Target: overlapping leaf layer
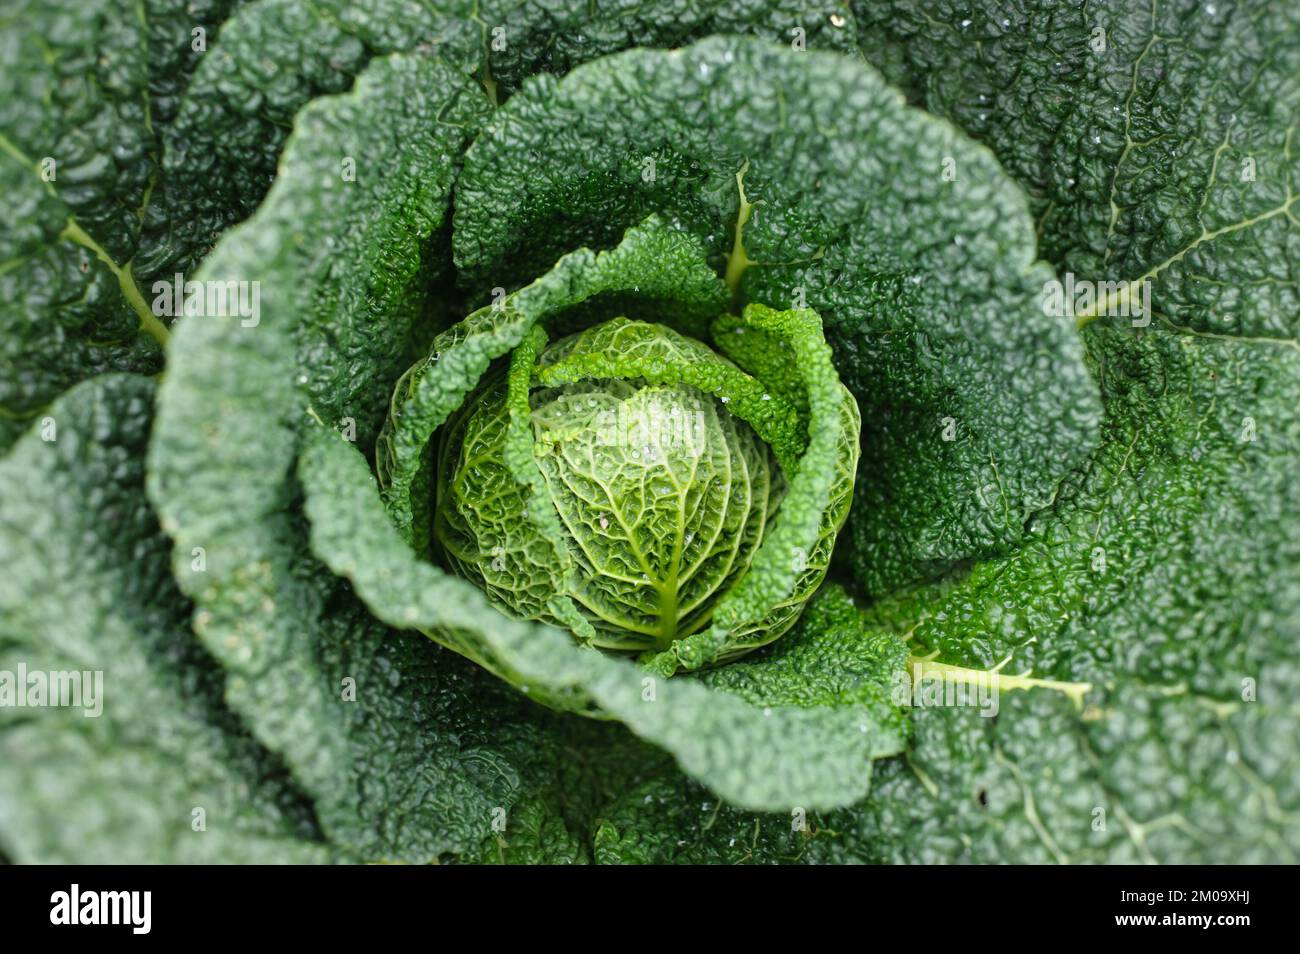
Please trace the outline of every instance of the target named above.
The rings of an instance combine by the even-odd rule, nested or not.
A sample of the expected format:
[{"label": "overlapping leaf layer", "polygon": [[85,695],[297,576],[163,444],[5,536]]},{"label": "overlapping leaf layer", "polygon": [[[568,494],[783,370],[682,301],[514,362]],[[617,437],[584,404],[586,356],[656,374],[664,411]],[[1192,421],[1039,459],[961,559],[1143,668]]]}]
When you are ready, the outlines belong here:
[{"label": "overlapping leaf layer", "polygon": [[[1299,854],[1300,378],[1297,304],[1300,53],[1295,8],[1280,3],[844,2],[595,2],[20,2],[0,20],[0,184],[0,854],[16,861],[495,861],[504,862],[1293,861]],[[703,481],[641,457],[646,496],[611,501],[607,522],[632,528],[594,557],[573,546],[575,526],[608,531],[584,503],[615,467],[577,400],[696,409],[729,435]],[[257,285],[258,319],[168,312],[175,277]],[[102,673],[102,714],[36,703],[18,672]],[[683,584],[676,628],[662,632],[664,578],[649,603],[636,568],[691,567],[697,533],[706,596]],[[1045,290],[1066,280],[1104,289],[1065,313],[1045,307]],[[660,478],[698,496],[694,511],[651,492]],[[993,687],[976,705],[943,704],[954,686]],[[492,533],[528,564],[494,567]],[[626,578],[595,593],[598,564]]]}]

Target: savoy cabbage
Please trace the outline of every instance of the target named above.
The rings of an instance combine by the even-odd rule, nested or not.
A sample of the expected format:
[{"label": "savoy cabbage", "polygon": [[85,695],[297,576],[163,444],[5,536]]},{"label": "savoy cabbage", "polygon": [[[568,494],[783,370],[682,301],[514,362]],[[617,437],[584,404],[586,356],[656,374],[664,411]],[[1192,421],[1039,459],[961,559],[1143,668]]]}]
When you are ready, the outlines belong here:
[{"label": "savoy cabbage", "polygon": [[[0,852],[16,861],[916,862],[1295,861],[1300,811],[1300,484],[1299,7],[1281,2],[724,0],[702,3],[298,0],[15,0],[0,26],[0,370]],[[54,705],[75,674],[78,704]]]}]

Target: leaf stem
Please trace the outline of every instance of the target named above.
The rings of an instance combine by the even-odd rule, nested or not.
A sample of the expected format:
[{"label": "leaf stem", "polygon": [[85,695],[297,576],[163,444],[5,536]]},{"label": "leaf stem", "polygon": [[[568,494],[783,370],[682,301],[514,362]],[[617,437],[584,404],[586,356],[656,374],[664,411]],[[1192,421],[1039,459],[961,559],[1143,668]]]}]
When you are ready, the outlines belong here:
[{"label": "leaf stem", "polygon": [[739,197],[739,204],[732,249],[728,257],[725,279],[726,284],[734,302],[742,276],[747,268],[754,263],[747,255],[743,241],[743,230],[750,218],[752,207],[746,196],[743,180],[750,162],[746,159],[735,176]]}]

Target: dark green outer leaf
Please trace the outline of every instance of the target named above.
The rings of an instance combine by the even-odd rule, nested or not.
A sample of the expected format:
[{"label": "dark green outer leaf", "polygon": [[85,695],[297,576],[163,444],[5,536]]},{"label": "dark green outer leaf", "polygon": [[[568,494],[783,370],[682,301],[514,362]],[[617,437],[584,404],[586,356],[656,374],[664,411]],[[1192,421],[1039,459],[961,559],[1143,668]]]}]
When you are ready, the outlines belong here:
[{"label": "dark green outer leaf", "polygon": [[[241,327],[238,319],[189,318],[177,328],[150,455],[150,493],[176,543],[175,568],[182,586],[196,601],[195,631],[227,671],[227,698],[260,741],[281,756],[311,798],[326,836],[364,860],[429,861],[444,853],[476,852],[493,834],[493,814],[533,798],[550,781],[554,759],[529,711],[499,707],[503,689],[467,700],[463,671],[441,672],[445,658],[423,639],[395,637],[360,610],[342,585],[311,560],[300,519],[295,514],[292,469],[312,387],[332,395],[331,378],[316,378],[298,362],[314,329],[328,327],[341,353],[367,352],[367,358],[347,367],[350,387],[380,387],[383,357],[366,351],[372,338],[386,349],[392,341],[372,332],[370,307],[403,309],[422,294],[422,275],[367,252],[399,233],[414,251],[428,248],[438,205],[426,189],[447,184],[448,156],[458,150],[462,129],[435,120],[459,114],[464,88],[453,74],[423,58],[397,57],[375,63],[350,95],[318,101],[302,113],[285,155],[283,179],[253,220],[229,234],[205,264],[201,278],[262,281],[262,317],[257,327]],[[207,549],[207,570],[197,575],[188,565],[194,545]],[[357,179],[342,180],[340,155],[357,156]],[[355,680],[355,703],[345,700],[346,679]],[[406,167],[410,174],[391,178],[381,171]]]},{"label": "dark green outer leaf", "polygon": [[910,100],[953,121],[988,145],[1029,192],[1045,258],[1081,279],[1127,282],[1149,277],[1153,308],[1177,325],[1213,333],[1295,340],[1300,312],[1300,231],[1295,198],[1300,194],[1300,42],[1300,6],[1255,0],[1068,3],[1046,0],[1021,3],[900,1],[857,4],[863,53],[906,90]]},{"label": "dark green outer leaf", "polygon": [[203,29],[210,41],[234,0],[149,0],[139,3],[42,1],[8,4],[0,31],[0,178],[3,213],[0,217],[0,448],[8,447],[34,415],[61,391],[87,377],[109,370],[155,373],[161,368],[165,324],[147,306],[149,279],[138,274],[138,251],[144,233],[187,227],[159,213],[161,133],[199,55],[192,50],[192,29]]},{"label": "dark green outer leaf", "polygon": [[277,161],[296,111],[316,96],[345,91],[373,57],[404,51],[430,55],[480,81],[494,101],[503,100],[534,72],[563,73],[576,64],[634,46],[674,46],[715,33],[751,33],[788,43],[798,27],[810,49],[854,50],[855,34],[846,0],[802,0],[794,7],[784,0],[734,0],[645,4],[637,0],[564,0],[542,3],[507,0],[262,0],[239,11],[223,31],[222,43],[203,63],[167,137],[167,198],[171,219],[185,218],[191,228],[157,233],[145,253],[151,275],[193,266],[225,228],[251,215],[277,173]]},{"label": "dark green outer leaf", "polygon": [[[856,33],[849,3],[842,0],[666,0],[649,4],[638,0],[597,0],[590,2],[521,3],[516,0],[479,0],[476,19],[483,24],[486,64],[501,99],[517,90],[530,76],[540,73],[562,76],[583,63],[633,47],[675,48],[710,35],[750,35],[776,45],[791,45],[800,40],[810,50],[853,52]],[[503,50],[492,50],[493,29],[499,29],[506,42]]]},{"label": "dark green outer leaf", "polygon": [[140,316],[125,299],[119,280],[95,252],[64,236],[69,221],[67,207],[40,182],[28,157],[0,153],[0,187],[5,205],[0,229],[0,367],[0,449],[8,448],[41,410],[61,391],[85,378],[106,371],[157,372],[163,359],[157,340],[140,333]]},{"label": "dark green outer leaf", "polygon": [[1299,857],[1300,755],[1297,751],[1300,618],[1300,520],[1295,491],[1295,461],[1300,458],[1300,355],[1287,346],[1129,329],[1098,323],[1087,334],[1107,403],[1105,440],[1091,465],[1065,485],[1057,505],[1036,517],[1029,545],[1006,558],[977,565],[963,580],[898,596],[872,607],[868,623],[909,632],[918,655],[937,648],[946,662],[1092,684],[1083,709],[1049,689],[1003,694],[996,720],[969,709],[917,710],[908,756],[881,764],[869,799],[852,809],[810,819],[810,833],[790,832],[790,818],[723,812],[709,828],[682,823],[681,809],[705,796],[679,780],[659,779],[610,806],[597,841],[597,857],[607,860],[726,860],[763,859],[997,862],[1290,862]]},{"label": "dark green outer leaf", "polygon": [[[0,839],[18,862],[67,863],[321,862],[339,857],[321,838],[310,807],[277,760],[259,747],[221,700],[222,676],[186,625],[190,608],[169,578],[168,544],[144,498],[144,461],[153,397],[152,383],[132,376],[104,376],[74,388],[47,411],[54,430],[30,430],[0,466],[0,671],[101,671],[102,715],[88,719],[81,708],[0,708]],[[195,809],[203,811],[197,831]]]},{"label": "dark green outer leaf", "polygon": [[1104,443],[1089,465],[1068,482],[1057,505],[1034,517],[1027,546],[1014,555],[977,566],[958,586],[939,596],[923,590],[890,601],[925,617],[913,637],[948,661],[987,667],[1014,653],[1016,664],[1041,676],[1099,682],[1125,676],[1156,684],[1183,684],[1217,698],[1237,697],[1242,676],[1269,679],[1265,665],[1288,653],[1286,633],[1300,633],[1300,533],[1294,463],[1300,456],[1300,427],[1294,411],[1300,392],[1300,352],[1291,347],[1156,332],[1137,337],[1128,329],[1097,325],[1088,332],[1090,350],[1109,401]]}]

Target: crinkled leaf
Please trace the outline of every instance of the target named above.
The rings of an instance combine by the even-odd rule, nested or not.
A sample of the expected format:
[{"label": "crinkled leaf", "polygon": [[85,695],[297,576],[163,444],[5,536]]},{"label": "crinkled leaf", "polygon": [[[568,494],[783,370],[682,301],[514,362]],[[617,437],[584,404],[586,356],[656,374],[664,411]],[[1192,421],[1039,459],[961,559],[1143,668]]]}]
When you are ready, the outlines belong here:
[{"label": "crinkled leaf", "polygon": [[[431,860],[446,852],[475,852],[492,833],[493,815],[549,784],[547,747],[530,711],[499,703],[505,690],[492,685],[480,695],[425,639],[395,637],[358,608],[343,586],[312,561],[298,515],[291,472],[309,397],[334,398],[338,375],[315,377],[299,356],[313,356],[313,335],[329,332],[340,355],[364,352],[369,360],[345,366],[347,387],[378,387],[393,340],[375,331],[379,316],[409,314],[425,292],[413,259],[391,261],[370,251],[397,237],[415,255],[428,248],[448,183],[446,153],[458,150],[463,127],[437,121],[458,115],[466,89],[453,74],[424,59],[396,57],[375,63],[350,95],[316,102],[302,113],[285,155],[283,179],[255,218],[227,236],[199,273],[203,278],[260,281],[262,316],[255,328],[234,319],[193,317],[182,322],[175,337],[150,456],[152,496],[175,543],[175,568],[182,587],[197,601],[196,632],[227,671],[227,698],[263,744],[281,755],[314,804],[325,834],[363,859]],[[338,156],[358,157],[356,181],[341,178]],[[191,549],[206,550],[206,571],[191,571]]]},{"label": "crinkled leaf", "polygon": [[339,856],[320,836],[311,808],[278,761],[261,749],[222,701],[222,675],[188,627],[189,608],[167,571],[169,545],[144,497],[144,454],[149,432],[154,386],[140,377],[104,376],[78,386],[52,404],[48,425],[29,431],[0,465],[0,669],[10,680],[22,673],[78,673],[83,680],[77,706],[53,708],[0,707],[0,839],[18,862],[67,863],[321,862]]},{"label": "crinkled leaf", "polygon": [[560,324],[578,308],[612,298],[634,306],[635,313],[668,317],[684,328],[704,327],[726,300],[720,280],[704,266],[698,245],[688,235],[652,216],[628,231],[616,248],[599,253],[580,247],[561,258],[552,270],[529,285],[482,308],[434,338],[428,354],[403,374],[392,396],[390,414],[380,435],[375,459],[391,517],[411,546],[421,553],[428,548],[433,480],[430,440],[434,432],[467,400],[493,361],[520,345],[529,329],[547,319]]},{"label": "crinkled leaf", "polygon": [[1300,523],[1293,483],[1300,440],[1294,409],[1300,399],[1300,358],[1290,346],[1157,332],[1137,336],[1129,328],[1097,325],[1087,335],[1108,404],[1103,443],[1090,464],[1067,483],[1056,506],[1035,517],[1028,546],[1005,558],[976,565],[960,582],[899,595],[869,610],[873,626],[907,630],[917,657],[937,649],[945,662],[1091,686],[1082,708],[1060,691],[1003,692],[995,720],[970,709],[915,709],[908,758],[881,763],[869,798],[854,809],[809,819],[809,833],[790,832],[790,819],[721,811],[719,822],[706,827],[682,808],[705,797],[683,781],[665,777],[614,802],[597,837],[597,859],[735,861],[748,857],[909,862],[1280,862],[1300,857],[1294,814],[1300,804],[1296,644],[1300,632]]},{"label": "crinkled leaf", "polygon": [[905,1],[857,4],[863,52],[909,92],[909,98],[987,143],[1029,193],[1045,257],[1079,279],[1125,283],[1150,279],[1153,309],[1175,324],[1210,333],[1293,340],[1300,308],[1296,263],[1300,258],[1296,203],[1300,188],[1300,151],[1296,142],[1300,107],[1300,8],[1293,4],[1184,0],[1146,4],[1108,0],[1080,5],[1044,0],[1016,4],[957,0],[923,4]]},{"label": "crinkled leaf", "polygon": [[344,92],[372,58],[401,51],[430,55],[476,79],[495,101],[504,99],[535,71],[561,74],[581,62],[634,46],[676,46],[713,33],[752,33],[788,42],[797,28],[810,48],[850,51],[855,41],[851,15],[844,0],[803,0],[795,7],[781,0],[732,0],[704,5],[684,2],[645,4],[639,0],[521,3],[516,0],[312,0],[261,0],[240,10],[223,30],[221,44],[203,62],[169,132],[166,167],[171,218],[185,217],[193,227],[159,234],[145,252],[157,272],[196,263],[222,230],[252,214],[276,174],[278,158],[296,111],[318,95]]},{"label": "crinkled leaf", "polygon": [[[947,125],[910,108],[869,68],[845,57],[783,50],[759,42],[714,38],[676,52],[632,51],[580,67],[561,80],[539,77],[501,108],[469,151],[457,191],[453,246],[462,281],[477,292],[539,272],[568,247],[611,244],[622,229],[655,210],[693,229],[741,297],[780,308],[805,305],[822,314],[841,375],[868,412],[852,527],[856,568],[872,590],[937,572],[962,559],[994,553],[1020,540],[1026,515],[1051,500],[1062,475],[1085,454],[1095,439],[1098,402],[1069,319],[1044,316],[1040,289],[1052,273],[1034,262],[1036,241],[1023,196],[987,153]],[[953,180],[943,176],[950,159],[959,171]]]},{"label": "crinkled leaf", "polygon": [[166,339],[165,322],[149,308],[151,273],[141,274],[139,251],[147,233],[160,228],[186,230],[189,222],[168,220],[160,211],[161,131],[172,118],[175,100],[200,55],[192,49],[192,30],[211,38],[235,0],[150,0],[132,5],[94,0],[23,2],[7,5],[0,41],[0,193],[4,204],[0,222],[0,448],[9,446],[32,418],[60,392],[83,379],[105,371],[158,372],[162,362],[159,344]]},{"label": "crinkled leaf", "polygon": [[[418,554],[424,551],[420,523],[429,519],[430,496],[417,468],[437,469],[437,534],[440,552],[511,615],[569,626],[582,642],[608,648],[660,650],[648,665],[665,675],[723,661],[777,639],[786,632],[826,573],[835,537],[848,511],[857,456],[859,420],[856,404],[838,380],[816,313],[747,307],[738,327],[785,342],[793,359],[789,373],[802,391],[804,414],[703,345],[664,326],[616,318],[566,338],[537,356],[545,313],[609,287],[624,287],[655,298],[671,285],[682,295],[676,323],[691,329],[691,311],[710,303],[717,279],[705,282],[702,300],[691,294],[694,258],[678,279],[679,255],[653,254],[656,244],[675,237],[650,218],[607,254],[573,253],[526,290],[484,309],[440,337],[430,358],[411,370],[399,386],[380,461],[390,511]],[[633,419],[699,419],[701,432],[678,447],[662,447],[662,436],[611,440],[612,419],[628,413],[621,401],[666,400],[669,405],[630,413]],[[509,373],[495,388],[466,397],[491,358],[514,341]],[[749,423],[782,462],[787,482],[769,493],[771,468],[740,421]],[[458,404],[466,407],[446,429],[437,459],[423,448],[433,427]],[[534,359],[539,390],[531,408],[527,389]],[[652,385],[648,392],[624,392],[630,380]],[[749,475],[733,483],[733,467]]]}]

